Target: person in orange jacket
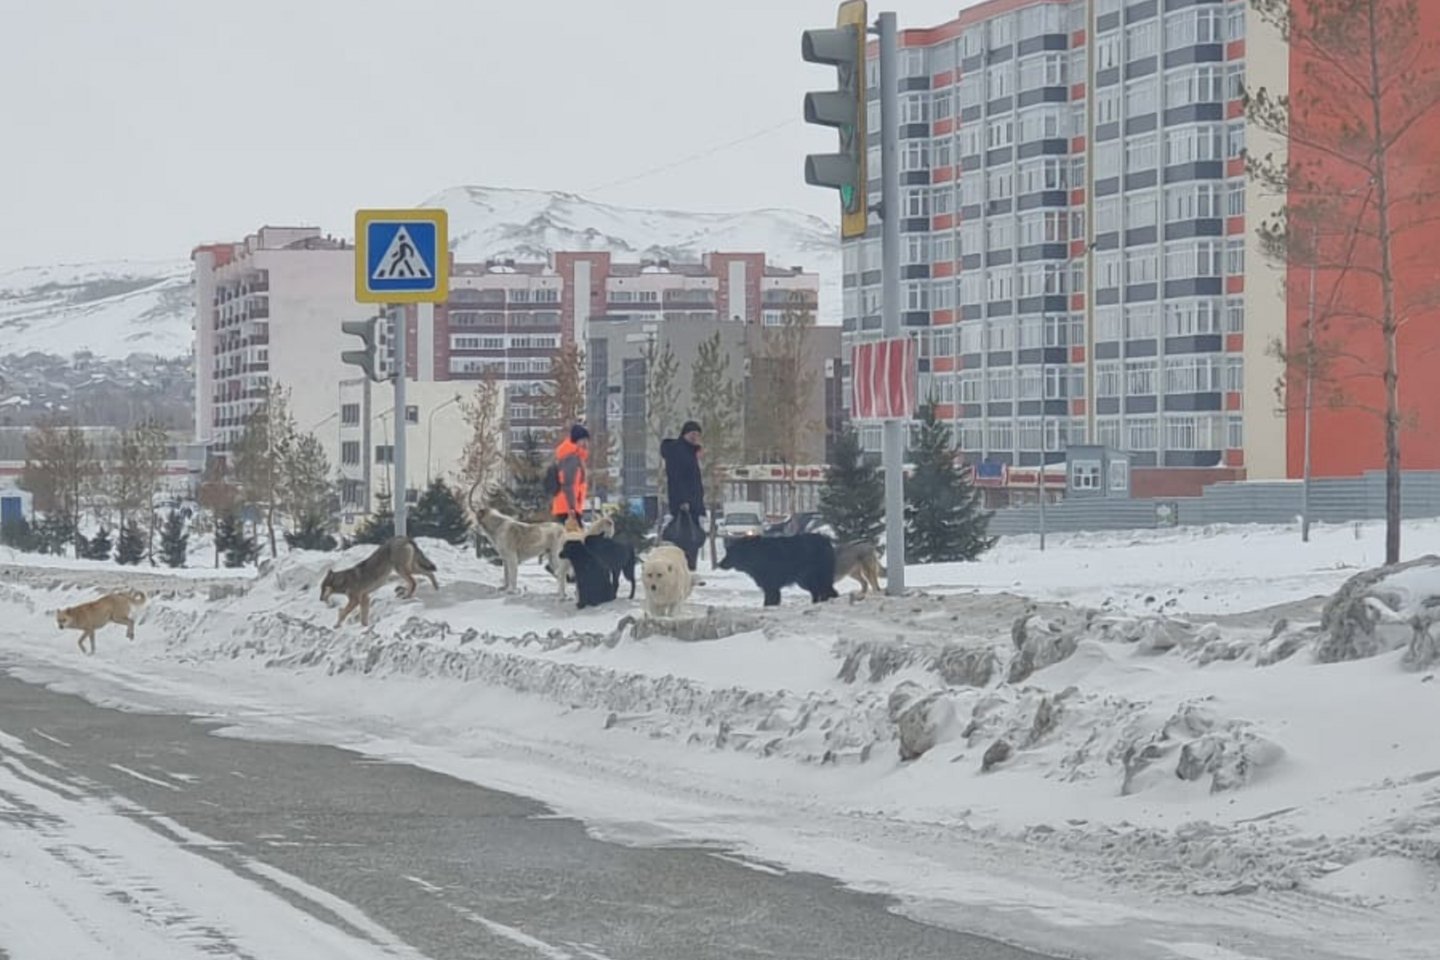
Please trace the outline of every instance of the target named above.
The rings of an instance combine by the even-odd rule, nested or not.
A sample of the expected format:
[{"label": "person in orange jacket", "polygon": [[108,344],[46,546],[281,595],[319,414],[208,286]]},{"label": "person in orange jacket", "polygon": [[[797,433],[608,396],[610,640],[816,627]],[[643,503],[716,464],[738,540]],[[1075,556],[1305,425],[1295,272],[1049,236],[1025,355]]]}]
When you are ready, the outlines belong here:
[{"label": "person in orange jacket", "polygon": [[570,429],[568,437],[560,442],[554,454],[559,476],[560,490],[552,499],[552,513],[556,520],[566,525],[570,531],[581,529],[581,517],[587,502],[587,465],[590,433],[582,424],[575,424]]}]

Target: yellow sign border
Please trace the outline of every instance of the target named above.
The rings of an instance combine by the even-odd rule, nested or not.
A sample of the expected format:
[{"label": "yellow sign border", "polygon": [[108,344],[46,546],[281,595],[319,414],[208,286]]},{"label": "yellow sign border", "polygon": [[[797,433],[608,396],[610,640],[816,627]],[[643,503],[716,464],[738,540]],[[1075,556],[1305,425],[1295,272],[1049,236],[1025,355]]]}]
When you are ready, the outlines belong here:
[{"label": "yellow sign border", "polygon": [[[450,258],[448,243],[448,211],[441,208],[416,208],[412,209],[359,209],[355,215],[355,298],[357,303],[392,304],[425,303],[445,303],[449,298]],[[426,291],[374,291],[369,288],[369,261],[368,226],[374,222],[433,223],[436,230],[435,290]]]}]

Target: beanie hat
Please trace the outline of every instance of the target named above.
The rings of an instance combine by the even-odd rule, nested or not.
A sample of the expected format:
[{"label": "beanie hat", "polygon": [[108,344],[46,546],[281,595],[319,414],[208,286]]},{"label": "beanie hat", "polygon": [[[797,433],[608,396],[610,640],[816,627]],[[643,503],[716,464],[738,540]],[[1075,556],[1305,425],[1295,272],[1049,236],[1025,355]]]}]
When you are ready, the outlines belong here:
[{"label": "beanie hat", "polygon": [[685,422],[680,431],[680,437],[691,432],[703,432],[701,426],[697,421],[689,420]]},{"label": "beanie hat", "polygon": [[577,423],[570,428],[570,439],[573,443],[590,438],[590,434],[584,425]]}]

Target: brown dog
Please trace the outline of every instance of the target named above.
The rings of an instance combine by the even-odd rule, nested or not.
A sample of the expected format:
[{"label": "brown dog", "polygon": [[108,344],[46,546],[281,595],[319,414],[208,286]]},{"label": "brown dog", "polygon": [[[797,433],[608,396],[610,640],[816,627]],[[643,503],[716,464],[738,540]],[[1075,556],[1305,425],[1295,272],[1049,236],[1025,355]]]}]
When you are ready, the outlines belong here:
[{"label": "brown dog", "polygon": [[413,597],[418,585],[414,574],[426,576],[437,590],[436,567],[423,553],[411,538],[395,536],[376,548],[365,560],[353,567],[337,571],[327,571],[321,583],[321,602],[328,602],[332,596],[343,595],[348,599],[336,622],[337,629],[352,611],[359,609],[362,626],[368,626],[370,595],[393,574],[398,574],[405,582],[407,586],[397,588],[397,594],[406,598]]},{"label": "brown dog", "polygon": [[[134,640],[134,623],[131,607],[142,605],[146,602],[146,595],[139,591],[112,593],[92,601],[59,610],[56,614],[58,629],[76,629],[82,631],[78,643],[81,651],[93,655],[95,651],[95,631],[112,623],[125,625],[127,629],[127,639]],[[85,641],[88,637],[91,646],[86,650]]]}]

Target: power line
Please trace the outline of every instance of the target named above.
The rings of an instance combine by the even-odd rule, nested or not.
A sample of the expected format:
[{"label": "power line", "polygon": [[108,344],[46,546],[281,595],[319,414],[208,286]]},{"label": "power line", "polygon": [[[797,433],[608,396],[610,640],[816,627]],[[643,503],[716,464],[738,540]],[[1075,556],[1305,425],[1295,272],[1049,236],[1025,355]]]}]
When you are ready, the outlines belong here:
[{"label": "power line", "polygon": [[634,182],[714,155],[723,151],[760,138],[799,123],[801,118],[791,118],[779,123],[752,132],[730,141],[725,142],[657,167],[632,175],[585,189],[582,193],[591,194]]}]

